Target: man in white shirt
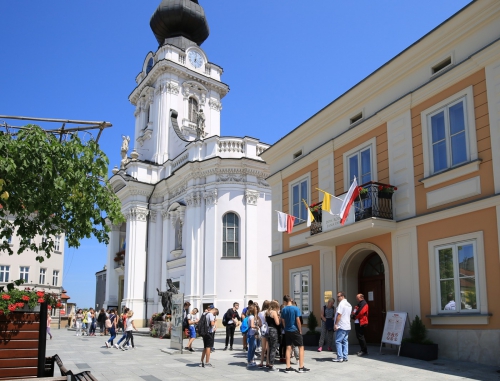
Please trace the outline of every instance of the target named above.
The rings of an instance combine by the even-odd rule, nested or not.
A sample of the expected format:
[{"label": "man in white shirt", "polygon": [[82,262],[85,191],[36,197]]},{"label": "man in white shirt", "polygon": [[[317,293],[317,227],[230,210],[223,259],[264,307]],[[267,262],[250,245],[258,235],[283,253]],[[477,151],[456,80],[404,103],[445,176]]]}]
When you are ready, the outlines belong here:
[{"label": "man in white shirt", "polygon": [[352,311],[352,307],[345,298],[345,293],[341,291],[337,293],[338,305],[335,316],[334,321],[334,329],[336,333],[336,337],[335,342],[336,342],[337,358],[333,359],[333,362],[348,362],[348,335],[351,329],[350,316]]}]

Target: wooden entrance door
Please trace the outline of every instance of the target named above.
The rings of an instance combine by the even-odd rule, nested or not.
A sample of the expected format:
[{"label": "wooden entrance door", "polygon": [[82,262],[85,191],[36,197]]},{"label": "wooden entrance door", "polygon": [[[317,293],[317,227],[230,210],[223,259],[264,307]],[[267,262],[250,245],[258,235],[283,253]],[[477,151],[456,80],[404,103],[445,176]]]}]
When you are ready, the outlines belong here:
[{"label": "wooden entrance door", "polygon": [[365,330],[365,337],[368,343],[380,343],[383,331],[385,321],[386,313],[385,286],[385,269],[382,261],[379,255],[374,252],[363,261],[360,267],[358,276],[359,288],[359,292],[363,294],[369,306],[369,322],[368,326]]}]

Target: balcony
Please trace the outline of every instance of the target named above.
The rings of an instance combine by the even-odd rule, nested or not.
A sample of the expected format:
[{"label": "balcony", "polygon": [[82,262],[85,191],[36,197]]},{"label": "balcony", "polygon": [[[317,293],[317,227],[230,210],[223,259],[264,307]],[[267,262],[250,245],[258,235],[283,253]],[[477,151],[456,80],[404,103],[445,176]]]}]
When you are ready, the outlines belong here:
[{"label": "balcony", "polygon": [[[340,218],[327,213],[323,213],[321,209],[322,202],[317,204],[312,208],[315,221],[312,222],[310,229],[311,236],[307,238],[307,242],[313,245],[328,246],[334,246],[372,237],[391,232],[396,229],[396,223],[393,219],[393,209],[392,200],[393,192],[398,189],[390,185],[374,182],[369,182],[361,186],[362,190],[358,198],[351,207],[348,217],[344,225],[340,225]],[[344,193],[338,197],[342,198],[347,195]]]},{"label": "balcony", "polygon": [[125,251],[123,250],[121,251],[119,251],[114,258],[114,268],[115,270],[119,270],[121,269],[123,270],[125,262]]}]

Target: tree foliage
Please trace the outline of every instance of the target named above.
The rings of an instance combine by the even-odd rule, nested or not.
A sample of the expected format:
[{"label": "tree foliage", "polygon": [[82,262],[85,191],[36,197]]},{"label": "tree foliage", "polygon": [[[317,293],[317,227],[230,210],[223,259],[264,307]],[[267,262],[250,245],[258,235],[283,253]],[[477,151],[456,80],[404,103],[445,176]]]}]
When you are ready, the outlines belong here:
[{"label": "tree foliage", "polygon": [[[121,213],[121,204],[108,183],[103,179],[107,178],[108,158],[93,139],[84,143],[76,133],[66,135],[61,139],[35,125],[28,125],[15,134],[0,132],[0,251],[15,254],[7,241],[15,235],[20,236],[20,244],[17,255],[29,249],[37,254],[37,260],[41,262],[53,252],[55,236],[64,233],[69,247],[79,247],[81,239],[95,236],[100,243],[108,243],[109,228],[106,224],[106,217],[114,224],[120,224],[124,219]],[[32,239],[38,236],[45,236],[41,243],[37,243]]]}]

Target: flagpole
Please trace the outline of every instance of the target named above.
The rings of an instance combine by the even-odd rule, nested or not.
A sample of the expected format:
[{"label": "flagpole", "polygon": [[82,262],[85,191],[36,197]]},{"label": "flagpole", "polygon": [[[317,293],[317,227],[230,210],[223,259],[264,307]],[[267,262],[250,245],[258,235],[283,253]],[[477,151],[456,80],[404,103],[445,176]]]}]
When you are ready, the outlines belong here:
[{"label": "flagpole", "polygon": [[[307,222],[307,221],[298,217],[296,217],[292,215],[295,219],[302,221]],[[275,212],[284,213],[284,214],[288,214],[289,213],[280,212],[282,211],[275,210]]]},{"label": "flagpole", "polygon": [[[342,200],[342,199],[331,194],[319,188],[316,188],[316,190],[318,190],[322,192],[326,193],[335,198],[343,202],[345,200]],[[363,210],[365,208],[356,207],[358,206],[354,205],[355,208],[359,210]],[[360,202],[362,201],[360,197]]]}]

